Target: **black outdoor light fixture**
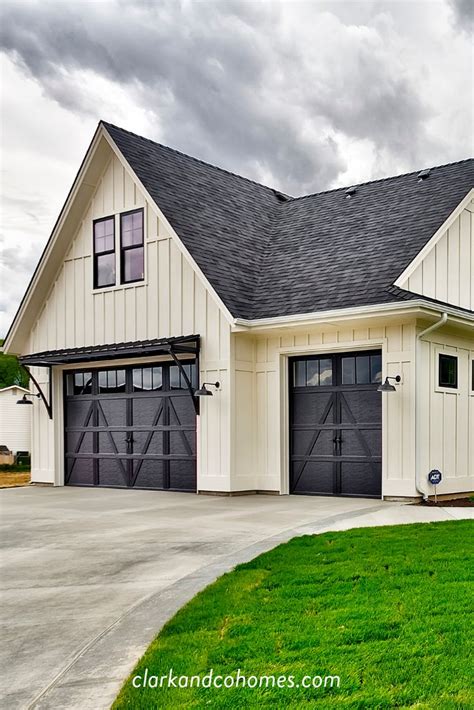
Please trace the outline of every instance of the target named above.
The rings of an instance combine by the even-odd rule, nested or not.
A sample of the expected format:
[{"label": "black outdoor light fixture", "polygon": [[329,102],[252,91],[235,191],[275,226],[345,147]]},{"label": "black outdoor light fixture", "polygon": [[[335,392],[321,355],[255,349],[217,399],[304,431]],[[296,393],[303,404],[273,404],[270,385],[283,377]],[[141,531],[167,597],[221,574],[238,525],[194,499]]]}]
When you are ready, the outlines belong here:
[{"label": "black outdoor light fixture", "polygon": [[211,386],[213,386],[217,391],[220,387],[220,382],[216,381],[218,382],[211,383],[207,382],[202,383],[202,386],[197,390],[194,393],[196,397],[207,396],[213,396],[213,392],[207,389],[206,385]]},{"label": "black outdoor light fixture", "polygon": [[22,364],[28,375],[38,391],[37,393],[28,392],[28,394],[24,394],[21,399],[17,400],[16,404],[23,404],[32,405],[33,403],[29,397],[35,397],[41,400],[45,406],[49,418],[53,419],[52,408],[52,383],[51,368],[49,368],[49,379],[48,383],[49,389],[49,402],[42,389],[28,367]]},{"label": "black outdoor light fixture", "polygon": [[402,376],[398,375],[393,377],[388,375],[385,379],[384,383],[379,385],[377,389],[377,391],[383,392],[387,392],[396,391],[396,387],[394,385],[390,384],[389,380],[394,380],[397,384],[401,382],[401,377]]},{"label": "black outdoor light fixture", "polygon": [[38,394],[31,393],[28,395],[24,394],[22,398],[18,400],[17,400],[16,404],[27,405],[31,405],[34,403],[27,397],[35,397],[40,398],[41,396],[38,392]]}]

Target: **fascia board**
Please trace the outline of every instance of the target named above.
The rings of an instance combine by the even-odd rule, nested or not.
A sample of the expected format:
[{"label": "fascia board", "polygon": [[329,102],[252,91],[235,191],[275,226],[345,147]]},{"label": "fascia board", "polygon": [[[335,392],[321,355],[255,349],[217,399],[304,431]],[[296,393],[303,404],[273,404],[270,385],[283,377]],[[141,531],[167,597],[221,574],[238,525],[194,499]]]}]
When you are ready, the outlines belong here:
[{"label": "fascia board", "polygon": [[362,306],[358,308],[340,309],[279,317],[256,319],[251,320],[235,318],[234,332],[262,329],[269,329],[294,326],[328,324],[340,321],[355,320],[369,317],[374,318],[386,315],[393,315],[397,316],[412,315],[416,312],[427,315],[440,314],[446,312],[451,316],[464,323],[474,324],[474,314],[462,312],[453,307],[429,303],[421,298],[402,304],[398,303],[382,304],[371,306]]}]

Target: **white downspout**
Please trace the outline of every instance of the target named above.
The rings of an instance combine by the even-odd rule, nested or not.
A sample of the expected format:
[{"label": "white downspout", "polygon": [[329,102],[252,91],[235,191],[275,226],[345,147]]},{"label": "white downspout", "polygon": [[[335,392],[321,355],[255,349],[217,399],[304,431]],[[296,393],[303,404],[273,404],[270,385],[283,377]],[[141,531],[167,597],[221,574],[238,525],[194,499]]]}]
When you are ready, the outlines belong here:
[{"label": "white downspout", "polygon": [[419,435],[421,428],[421,419],[422,415],[420,403],[421,395],[421,381],[419,377],[419,373],[421,354],[421,350],[420,343],[422,338],[431,332],[446,324],[448,319],[448,315],[445,311],[439,320],[421,332],[416,335],[415,364],[415,456],[415,485],[417,492],[421,494],[424,500],[428,499],[429,493],[423,490],[421,486],[421,453],[419,443]]}]

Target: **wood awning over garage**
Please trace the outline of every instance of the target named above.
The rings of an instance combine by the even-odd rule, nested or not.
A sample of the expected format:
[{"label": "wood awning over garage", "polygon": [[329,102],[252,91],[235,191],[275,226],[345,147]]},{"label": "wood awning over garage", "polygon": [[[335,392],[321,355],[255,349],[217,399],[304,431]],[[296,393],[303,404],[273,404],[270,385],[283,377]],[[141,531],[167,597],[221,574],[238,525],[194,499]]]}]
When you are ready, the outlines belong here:
[{"label": "wood awning over garage", "polygon": [[190,335],[142,341],[126,342],[114,344],[73,348],[51,351],[46,351],[25,355],[18,358],[22,365],[44,367],[118,359],[145,357],[152,357],[162,355],[176,356],[186,354],[198,356],[200,348],[200,335]]}]

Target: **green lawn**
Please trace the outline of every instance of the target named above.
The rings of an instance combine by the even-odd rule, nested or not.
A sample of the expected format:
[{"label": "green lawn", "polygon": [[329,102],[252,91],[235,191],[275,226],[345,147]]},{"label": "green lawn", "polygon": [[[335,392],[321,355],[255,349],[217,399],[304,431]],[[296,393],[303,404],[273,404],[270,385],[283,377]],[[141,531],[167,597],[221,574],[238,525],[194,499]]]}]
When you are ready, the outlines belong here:
[{"label": "green lawn", "polygon": [[[457,521],[356,530],[297,538],[237,568],[204,590],[175,615],[153,642],[120,693],[113,708],[360,708],[435,708],[441,710],[474,708],[473,621],[474,521]],[[166,675],[172,668],[175,675],[205,675],[212,668],[215,674],[271,675],[292,675],[298,683],[303,676],[340,676],[340,687],[231,689],[201,688],[152,689],[132,688],[131,678],[143,674],[148,667],[148,676]]]}]

